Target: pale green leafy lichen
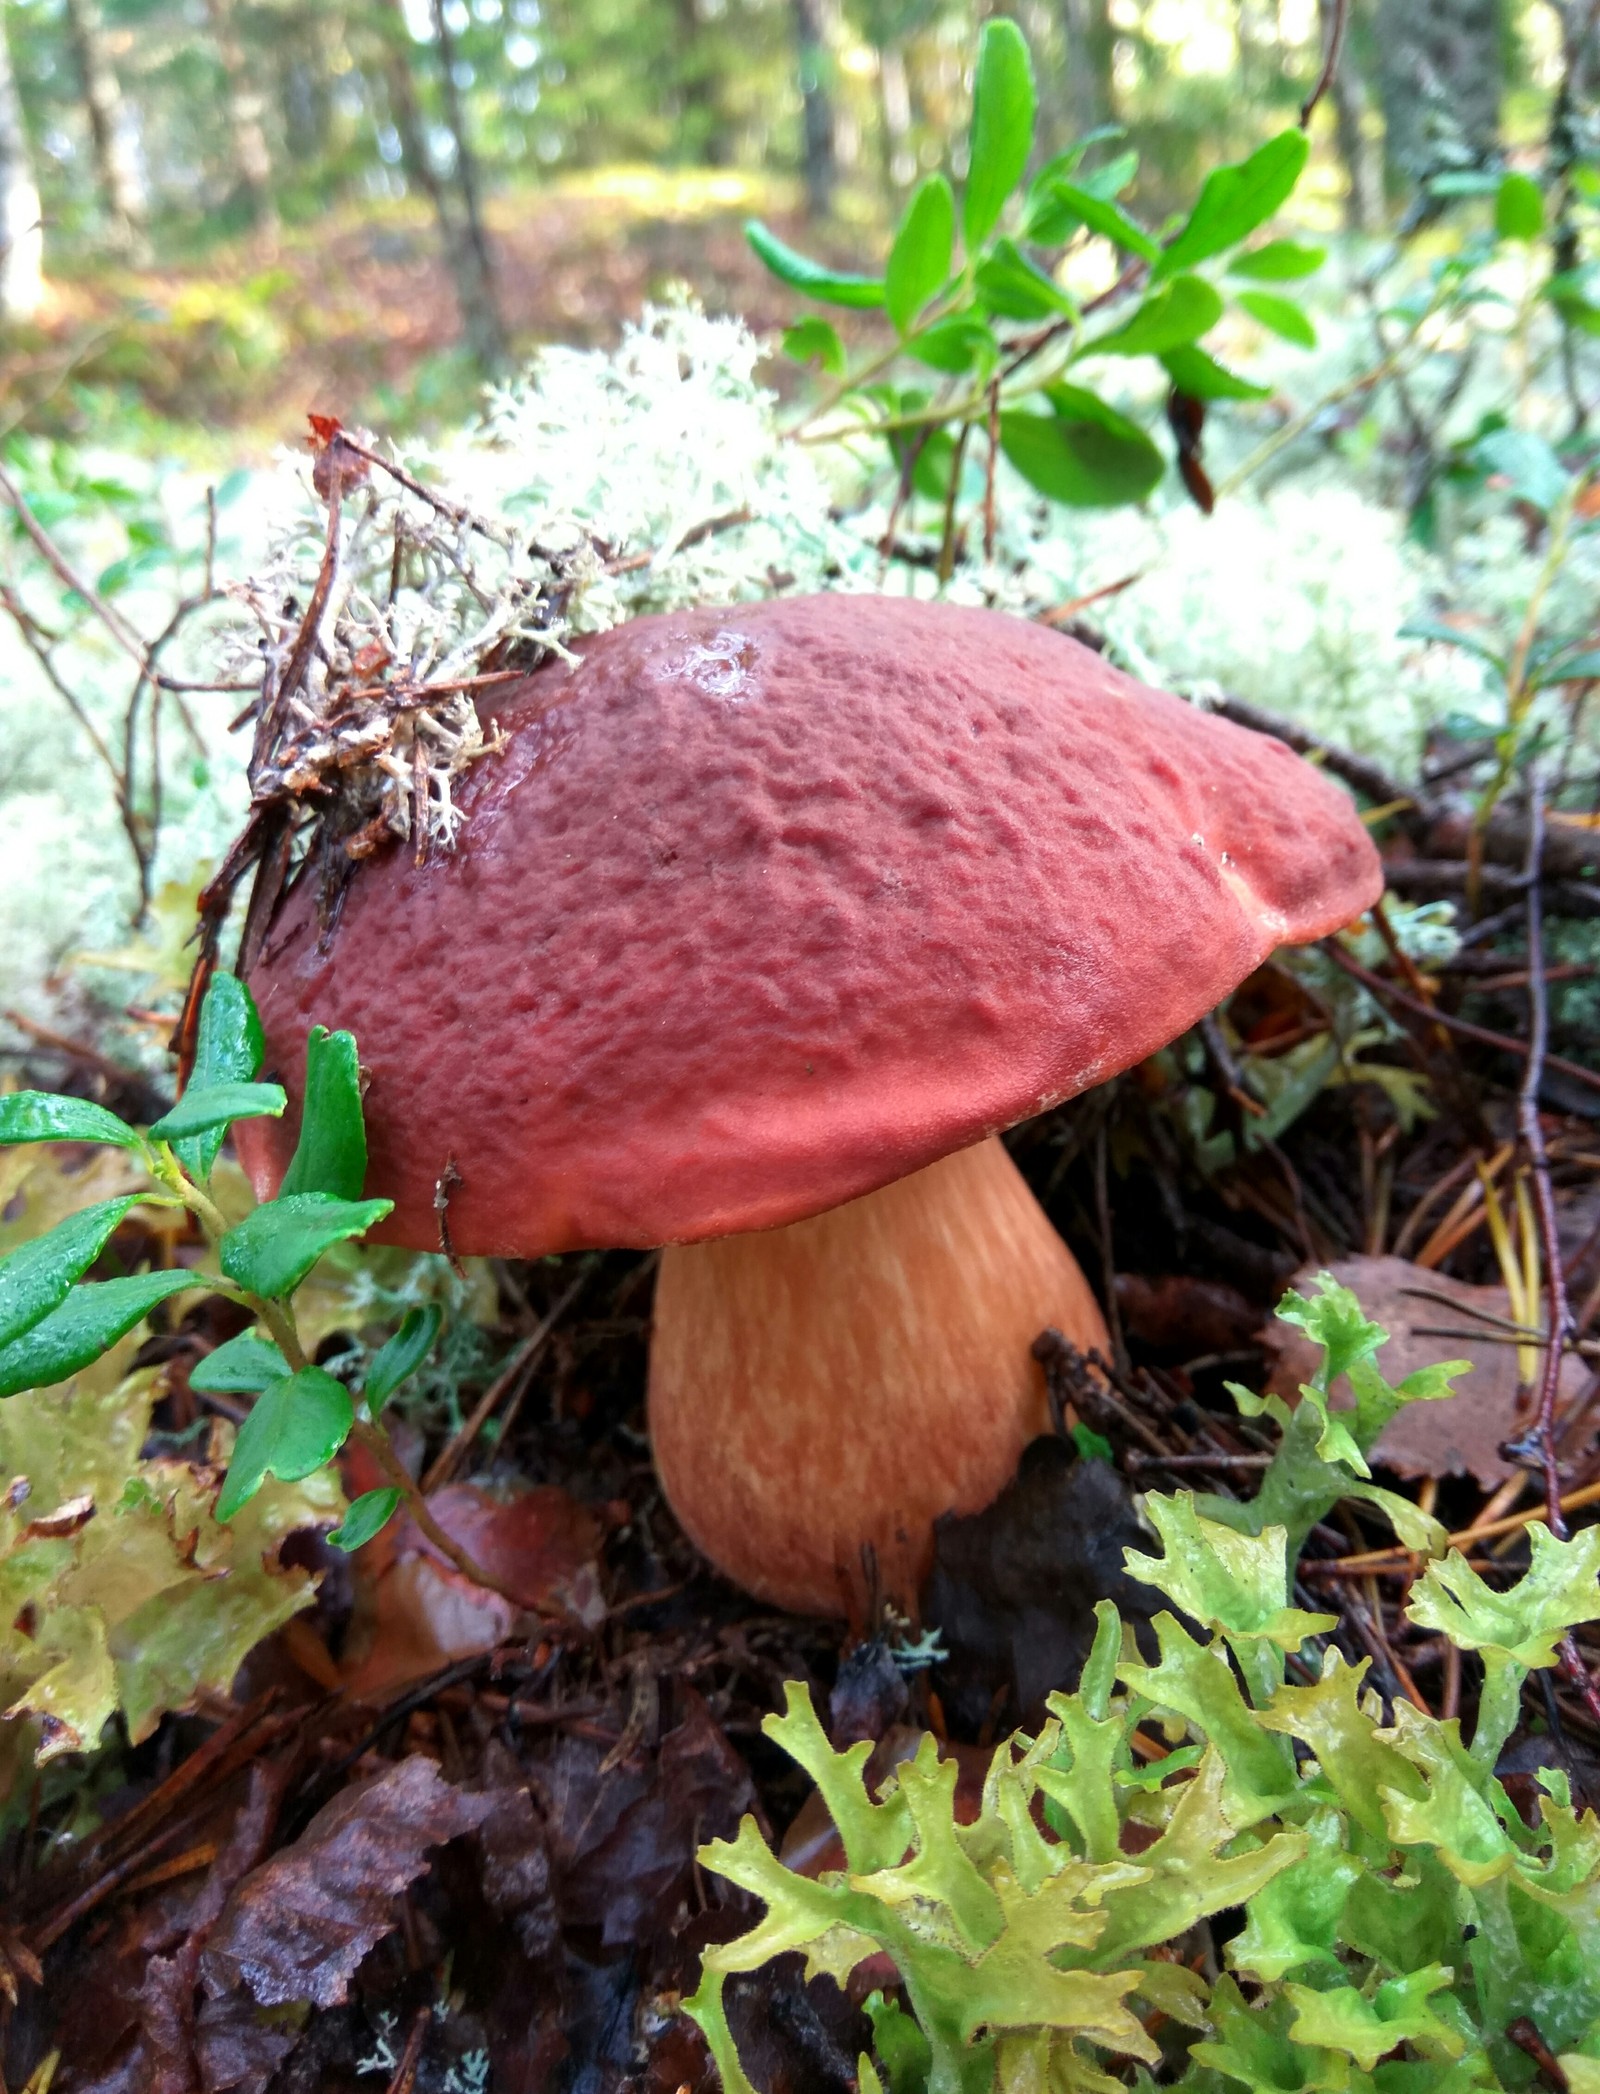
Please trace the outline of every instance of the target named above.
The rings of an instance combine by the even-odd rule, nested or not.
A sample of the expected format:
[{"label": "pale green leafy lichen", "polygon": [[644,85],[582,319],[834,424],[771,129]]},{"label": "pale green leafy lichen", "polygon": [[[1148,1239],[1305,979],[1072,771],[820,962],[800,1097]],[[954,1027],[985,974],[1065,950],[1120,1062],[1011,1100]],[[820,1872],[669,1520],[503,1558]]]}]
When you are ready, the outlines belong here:
[{"label": "pale green leafy lichen", "polygon": [[[710,1950],[689,2010],[705,2032],[728,2094],[752,2094],[722,2007],[723,1981],[792,1948],[840,1982],[871,1955],[889,1953],[910,2013],[879,1994],[869,2000],[876,2056],[861,2059],[861,2087],[896,2094],[1044,2094],[1174,2084],[1193,2093],[1453,2094],[1530,2086],[1535,2067],[1504,2030],[1527,2015],[1583,2094],[1600,2080],[1600,1819],[1573,1809],[1564,1776],[1547,1770],[1539,1823],[1525,1826],[1493,1774],[1528,1669],[1550,1665],[1571,1626],[1600,1616],[1600,1529],[1562,1545],[1535,1528],[1533,1564],[1501,1593],[1454,1557],[1434,1560],[1416,1586],[1412,1618],[1484,1656],[1489,1681],[1474,1737],[1401,1701],[1388,1721],[1359,1664],[1313,1644],[1332,1621],[1291,1605],[1290,1573],[1299,1535],[1344,1492],[1371,1494],[1364,1454],[1400,1404],[1448,1393],[1449,1369],[1390,1386],[1374,1358],[1386,1335],[1325,1275],[1312,1299],[1290,1297],[1283,1309],[1324,1351],[1297,1410],[1273,1404],[1285,1439],[1253,1507],[1176,1495],[1148,1501],[1163,1555],[1129,1554],[1129,1569],[1185,1611],[1156,1617],[1157,1662],[1140,1659],[1107,1602],[1077,1693],[1052,1695],[1041,1734],[1007,1740],[994,1754],[975,1823],[956,1819],[956,1772],[930,1739],[874,1796],[866,1789],[866,1746],[835,1753],[801,1688],[765,1727],[813,1776],[842,1834],[847,1866],[812,1880],[785,1869],[747,1818],[736,1840],[706,1847],[703,1862],[767,1903],[767,1918],[738,1941]],[[1243,1909],[1215,1985],[1197,1975],[1197,1924],[1225,1909]],[[1191,1742],[1141,1769],[1131,1739],[1147,1718],[1180,1727]],[[1341,1377],[1357,1398],[1354,1410],[1330,1411],[1328,1395]]]}]

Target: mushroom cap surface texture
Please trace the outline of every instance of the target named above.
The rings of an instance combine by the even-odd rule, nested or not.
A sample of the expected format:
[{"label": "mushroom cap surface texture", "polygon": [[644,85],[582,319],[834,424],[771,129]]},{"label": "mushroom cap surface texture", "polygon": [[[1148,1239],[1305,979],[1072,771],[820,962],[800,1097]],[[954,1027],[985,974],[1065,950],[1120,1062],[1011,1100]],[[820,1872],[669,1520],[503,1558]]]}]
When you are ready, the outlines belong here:
[{"label": "mushroom cap surface texture", "polygon": [[[267,1035],[267,1069],[298,1095],[310,1022],[353,1032],[368,1076],[369,1187],[397,1204],[380,1238],[436,1248],[440,1180],[457,1253],[515,1255],[692,1241],[793,1222],[864,1194],[1114,1075],[1187,1029],[1281,944],[1315,939],[1348,922],[1381,893],[1380,861],[1348,795],[1284,746],[1143,686],[1073,640],[1010,615],[875,596],[828,595],[647,617],[578,643],[579,669],[557,662],[482,701],[507,741],[459,782],[464,821],[455,850],[395,848],[357,869],[332,932],[319,940],[315,875],[308,871],[281,906],[250,979]],[[293,1116],[235,1130],[259,1195],[274,1190],[293,1150]]]}]

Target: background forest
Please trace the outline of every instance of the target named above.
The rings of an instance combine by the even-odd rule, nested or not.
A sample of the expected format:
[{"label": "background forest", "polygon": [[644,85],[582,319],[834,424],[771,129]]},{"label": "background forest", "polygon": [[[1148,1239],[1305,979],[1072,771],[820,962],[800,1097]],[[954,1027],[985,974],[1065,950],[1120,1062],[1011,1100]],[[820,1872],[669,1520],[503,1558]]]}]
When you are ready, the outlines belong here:
[{"label": "background forest", "polygon": [[[0,0],[0,2094],[687,2089],[976,2090],[1292,2087],[1358,2094],[1600,2088],[1599,1823],[1600,1619],[1600,747],[1600,0]],[[226,1130],[286,1111],[247,987],[283,879],[454,848],[472,766],[501,754],[483,694],[639,613],[819,592],[943,598],[1030,618],[1324,766],[1384,856],[1385,902],[1345,932],[1273,956],[1169,1048],[1008,1132],[1009,1152],[1102,1302],[1110,1354],[1034,1341],[1051,1423],[992,1506],[944,1521],[918,1591],[852,1590],[848,1625],[754,1601],[688,1542],[652,1468],[645,1395],[655,1250],[456,1260],[438,1179],[439,1251],[372,1246],[360,1040],[322,1033],[284,1196],[255,1205]]]},{"label": "background forest", "polygon": [[[403,438],[439,439],[474,422],[484,381],[509,379],[546,343],[613,348],[647,303],[686,288],[711,313],[738,314],[769,348],[795,305],[741,236],[749,215],[827,261],[879,251],[918,181],[941,167],[960,179],[979,9],[929,0],[319,0],[7,0],[0,12],[0,452],[47,527],[63,527],[106,597],[151,641],[186,606],[164,644],[190,682],[206,681],[210,592],[262,563],[262,510],[250,479],[320,411]],[[1246,321],[1239,344],[1266,399],[1215,403],[1210,446],[1237,464],[1287,420],[1288,437],[1205,534],[1174,481],[1136,520],[1112,515],[1088,537],[1057,516],[1062,598],[1134,577],[1109,610],[1154,675],[1208,679],[1409,757],[1422,725],[1462,698],[1461,663],[1397,645],[1403,623],[1461,593],[1461,560],[1508,596],[1525,576],[1495,548],[1459,546],[1454,574],[1429,565],[1456,528],[1438,512],[1451,454],[1518,392],[1538,392],[1550,434],[1588,413],[1569,393],[1584,327],[1584,154],[1595,37],[1584,0],[1354,0],[1347,10],[1298,0],[1041,0],[1010,10],[1030,41],[1039,86],[1034,166],[1108,125],[1125,135],[1121,204],[1156,227],[1185,205],[1205,172],[1293,123],[1337,25],[1341,61],[1311,121],[1312,154],[1291,217],[1335,254],[1310,291],[1314,347]],[[0,791],[10,835],[0,1006],[46,1019],[63,991],[41,986],[72,951],[116,945],[156,887],[192,881],[231,831],[242,791],[217,698],[112,693],[118,643],[24,542],[13,511],[5,599],[15,635],[0,688]],[[1482,248],[1494,185],[1509,167],[1556,185],[1541,245]],[[1571,290],[1561,342],[1535,339],[1534,271]],[[794,404],[808,382],[793,362],[769,357],[758,378]],[[849,314],[850,341],[871,340],[871,318]],[[1440,304],[1441,269],[1468,270]]]},{"label": "background forest", "polygon": [[[292,0],[7,0],[0,88],[0,157],[11,241],[2,310],[14,326],[38,325],[56,345],[73,322],[116,339],[74,343],[78,376],[131,380],[153,404],[261,426],[306,374],[369,389],[373,357],[412,386],[412,405],[446,403],[441,373],[418,378],[414,359],[462,340],[488,369],[541,339],[602,339],[640,294],[679,276],[723,297],[757,288],[727,236],[732,214],[754,203],[831,223],[834,241],[888,221],[921,173],[944,163],[965,122],[975,21],[1009,11],[1029,37],[1041,85],[1040,158],[1106,122],[1124,127],[1142,159],[1132,201],[1156,220],[1184,200],[1204,170],[1292,118],[1316,77],[1332,11],[1305,0],[1062,0],[994,10],[922,0],[375,0],[299,6]],[[1535,148],[1549,121],[1563,38],[1581,41],[1582,11],[1533,0],[1354,0],[1319,140],[1315,203],[1356,234],[1383,231],[1429,177]],[[365,290],[369,359],[329,363]]]}]

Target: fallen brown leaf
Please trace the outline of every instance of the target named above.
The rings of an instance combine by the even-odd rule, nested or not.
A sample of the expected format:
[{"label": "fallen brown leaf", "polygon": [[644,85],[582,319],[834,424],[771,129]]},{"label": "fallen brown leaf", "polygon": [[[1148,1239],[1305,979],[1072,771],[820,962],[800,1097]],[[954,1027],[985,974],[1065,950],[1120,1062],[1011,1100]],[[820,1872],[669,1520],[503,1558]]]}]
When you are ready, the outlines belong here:
[{"label": "fallen brown leaf", "polygon": [[[1473,1363],[1452,1397],[1405,1407],[1385,1429],[1371,1459],[1405,1478],[1468,1474],[1490,1491],[1514,1472],[1498,1451],[1501,1443],[1521,1431],[1528,1419],[1516,1411],[1517,1348],[1473,1310],[1508,1322],[1512,1315],[1506,1290],[1497,1286],[1473,1286],[1394,1256],[1356,1256],[1327,1267],[1335,1279],[1355,1292],[1366,1315],[1391,1333],[1378,1358],[1378,1365],[1391,1384],[1423,1366],[1466,1357]],[[1292,1403],[1321,1355],[1297,1329],[1274,1321],[1262,1335],[1273,1363],[1268,1387]],[[1588,1382],[1583,1362],[1570,1356],[1563,1364],[1562,1391],[1568,1400]],[[1306,1292],[1314,1269],[1306,1268],[1291,1284]]]},{"label": "fallen brown leaf", "polygon": [[1184,1274],[1171,1274],[1153,1278],[1133,1273],[1117,1273],[1115,1284],[1116,1299],[1126,1334],[1163,1353],[1175,1353],[1180,1359],[1238,1350],[1255,1342],[1260,1311],[1244,1294],[1226,1282]]},{"label": "fallen brown leaf", "polygon": [[299,2043],[301,2030],[279,2010],[260,2008],[247,1992],[240,1991],[202,2002],[192,2035],[202,2094],[262,2094],[279,2067]]},{"label": "fallen brown leaf", "polygon": [[482,1888],[486,1901],[499,1919],[509,1925],[523,1954],[536,1964],[547,1959],[559,1945],[560,1925],[552,1889],[550,1859],[544,1830],[515,1756],[497,1739],[490,1738],[485,1748],[482,1777],[492,1808],[478,1829]]},{"label": "fallen brown leaf", "polygon": [[544,1809],[561,1917],[568,1926],[599,1928],[604,1946],[643,1946],[669,1931],[693,1887],[695,1851],[707,1839],[735,1836],[741,1815],[759,1808],[748,1769],[728,1741],[699,1695],[679,1686],[683,1720],[663,1738],[655,1754],[641,1748],[608,1767],[613,1755],[604,1743],[587,1737],[563,1735],[551,1759],[532,1771]]},{"label": "fallen brown leaf", "polygon": [[[403,1512],[357,1560],[363,1588],[358,1621],[347,1642],[342,1676],[347,1690],[360,1698],[380,1697],[395,1687],[428,1675],[453,1660],[510,1641],[519,1617],[514,1601],[471,1580],[451,1565]],[[499,1496],[474,1483],[447,1486],[429,1496],[429,1507],[442,1529],[530,1611],[564,1613],[586,1628],[596,1627],[606,1611],[596,1558],[605,1531],[598,1515],[558,1488],[546,1485]],[[363,1477],[351,1476],[350,1489],[371,1487]]]},{"label": "fallen brown leaf", "polygon": [[494,1797],[449,1786],[430,1760],[413,1755],[374,1778],[349,1787],[318,1812],[300,1838],[245,1877],[229,1897],[200,1962],[205,1990],[217,1999],[243,1985],[264,2007],[306,2001],[323,2008],[344,2003],[354,1971],[372,1947],[398,1924],[397,1896],[428,1869],[427,1850],[478,1828],[494,1809]]}]

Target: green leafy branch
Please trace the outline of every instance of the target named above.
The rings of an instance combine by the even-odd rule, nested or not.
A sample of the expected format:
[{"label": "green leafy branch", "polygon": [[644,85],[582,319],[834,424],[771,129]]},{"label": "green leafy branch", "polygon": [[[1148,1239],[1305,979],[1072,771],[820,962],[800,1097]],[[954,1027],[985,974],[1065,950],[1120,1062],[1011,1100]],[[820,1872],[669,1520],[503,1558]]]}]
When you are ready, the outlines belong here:
[{"label": "green leafy branch", "polygon": [[[1388,1384],[1374,1358],[1386,1336],[1326,1274],[1314,1299],[1289,1296],[1282,1309],[1323,1351],[1296,1411],[1273,1406],[1285,1438],[1253,1507],[1177,1494],[1146,1500],[1161,1554],[1128,1553],[1127,1570],[1173,1602],[1153,1623],[1159,1657],[1150,1663],[1106,1601],[1076,1693],[1052,1695],[1040,1734],[1010,1738],[993,1755],[974,1822],[956,1818],[956,1768],[930,1738],[873,1793],[866,1780],[869,1746],[833,1749],[802,1687],[762,1727],[811,1776],[839,1831],[846,1865],[811,1878],[782,1866],[747,1817],[736,1839],[702,1849],[705,1865],[766,1904],[766,1917],[741,1939],[709,1949],[688,2011],[704,2031],[727,2094],[753,2094],[724,2011],[725,1980],[791,1950],[842,1984],[867,1958],[888,1953],[905,2002],[873,1994],[874,2054],[860,2059],[861,2088],[903,2094],[1004,2094],[1153,2087],[1151,2073],[1194,2094],[1314,2089],[1333,2094],[1451,2094],[1530,2085],[1536,2070],[1512,2032],[1531,2023],[1578,2094],[1600,2091],[1600,1818],[1574,1810],[1564,1774],[1545,1769],[1538,1823],[1525,1824],[1495,1774],[1529,1671],[1550,1666],[1574,1625],[1600,1618],[1600,1528],[1564,1542],[1535,1526],[1530,1568],[1498,1592],[1457,1555],[1432,1561],[1413,1589],[1410,1619],[1483,1658],[1484,1680],[1473,1735],[1399,1701],[1389,1718],[1366,1684],[1367,1667],[1320,1643],[1337,1621],[1292,1605],[1294,1556],[1317,1511],[1369,1482],[1366,1451],[1400,1405],[1449,1393],[1450,1367]],[[1239,1910],[1215,1983],[1205,1982],[1203,1921]],[[1412,1539],[1416,1509],[1366,1489]],[[1335,1411],[1328,1397],[1342,1379],[1355,1407]]]},{"label": "green leafy branch", "polygon": [[[999,454],[1051,501],[1074,507],[1141,502],[1161,480],[1166,461],[1147,431],[1078,379],[1078,367],[1094,359],[1155,358],[1173,394],[1193,403],[1262,398],[1268,391],[1221,364],[1202,344],[1232,302],[1261,326],[1300,347],[1314,346],[1317,333],[1302,306],[1280,288],[1318,270],[1324,250],[1279,238],[1239,252],[1293,193],[1309,150],[1303,132],[1286,129],[1245,159],[1212,171],[1187,217],[1164,234],[1142,224],[1120,200],[1137,173],[1138,155],[1128,150],[1090,166],[1097,150],[1121,138],[1115,129],[1097,131],[1025,179],[1033,144],[1036,99],[1029,48],[1014,22],[997,17],[983,29],[976,66],[966,180],[960,200],[943,172],[927,176],[908,201],[880,275],[835,271],[793,250],[759,222],[747,228],[751,244],[768,268],[791,288],[823,304],[886,313],[895,340],[850,369],[837,330],[818,316],[799,321],[784,337],[790,355],[819,364],[835,381],[795,433],[807,442],[866,436],[885,440],[902,486],[944,504],[944,572],[953,560],[962,471],[974,433],[988,446],[987,483]],[[1108,292],[1081,302],[1061,282],[1063,261],[1096,238],[1113,248],[1119,273]],[[894,383],[887,374],[903,360],[934,374],[933,382]],[[1227,295],[1202,269],[1231,255]]]},{"label": "green leafy branch", "polygon": [[[308,1039],[304,1106],[298,1144],[277,1196],[231,1225],[211,1196],[210,1179],[229,1127],[244,1118],[281,1116],[288,1101],[281,1086],[259,1081],[264,1038],[253,1000],[241,980],[220,971],[212,978],[200,1013],[193,1076],[175,1107],[143,1133],[92,1101],[28,1090],[0,1097],[0,1145],[58,1140],[113,1145],[144,1166],[152,1188],[88,1206],[0,1261],[0,1398],[59,1384],[94,1364],[160,1303],[200,1285],[245,1309],[253,1325],[196,1365],[190,1383],[198,1392],[254,1399],[239,1431],[214,1515],[225,1524],[251,1502],[269,1477],[292,1483],[313,1475],[353,1441],[371,1457],[387,1481],[354,1501],[330,1540],[350,1550],[373,1538],[404,1500],[425,1536],[457,1567],[480,1584],[503,1590],[438,1524],[379,1423],[383,1404],[425,1362],[440,1332],[441,1312],[433,1305],[410,1310],[393,1337],[368,1361],[358,1394],[307,1355],[296,1324],[293,1297],[327,1250],[363,1235],[391,1211],[390,1200],[362,1198],[368,1156],[355,1040],[314,1026]],[[168,1270],[97,1280],[87,1278],[121,1221],[135,1205],[181,1207],[194,1217],[216,1256],[215,1273]]]}]

